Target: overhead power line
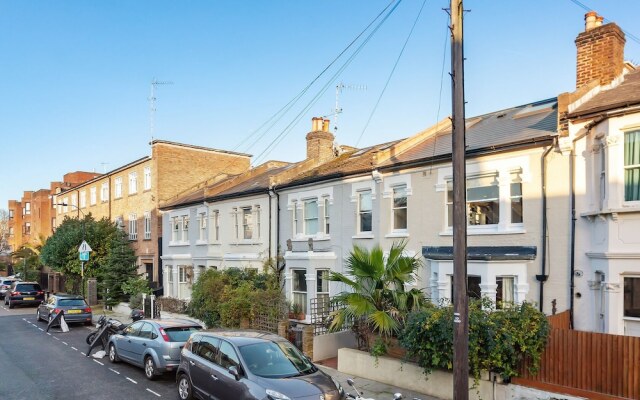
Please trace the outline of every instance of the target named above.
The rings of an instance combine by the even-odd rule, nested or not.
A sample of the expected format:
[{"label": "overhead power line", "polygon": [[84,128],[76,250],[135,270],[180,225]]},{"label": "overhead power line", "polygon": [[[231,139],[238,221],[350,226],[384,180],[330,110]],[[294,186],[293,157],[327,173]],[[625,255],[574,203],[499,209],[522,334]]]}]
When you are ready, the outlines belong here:
[{"label": "overhead power line", "polygon": [[[628,38],[637,43],[640,44],[640,38],[628,31],[620,27],[621,29],[625,34]],[[588,6],[577,0],[569,0],[573,3],[577,5],[586,11],[591,11],[595,9],[593,8]],[[603,16],[605,22],[610,23],[608,22],[613,22],[613,21]]]}]

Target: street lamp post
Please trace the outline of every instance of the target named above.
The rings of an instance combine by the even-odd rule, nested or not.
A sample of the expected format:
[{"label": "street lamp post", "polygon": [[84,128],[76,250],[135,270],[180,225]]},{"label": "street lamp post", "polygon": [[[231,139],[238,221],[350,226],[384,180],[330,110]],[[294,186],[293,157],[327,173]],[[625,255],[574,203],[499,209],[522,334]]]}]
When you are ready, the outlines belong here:
[{"label": "street lamp post", "polygon": [[[82,230],[82,244],[86,243],[85,242],[85,222],[86,216],[84,212],[78,206],[74,204],[60,203],[54,203],[53,206],[64,206],[64,207],[68,206],[75,207],[82,216],[83,218],[81,222]],[[85,297],[85,292],[84,271],[84,265],[85,261],[81,256],[81,284],[82,296]]]}]

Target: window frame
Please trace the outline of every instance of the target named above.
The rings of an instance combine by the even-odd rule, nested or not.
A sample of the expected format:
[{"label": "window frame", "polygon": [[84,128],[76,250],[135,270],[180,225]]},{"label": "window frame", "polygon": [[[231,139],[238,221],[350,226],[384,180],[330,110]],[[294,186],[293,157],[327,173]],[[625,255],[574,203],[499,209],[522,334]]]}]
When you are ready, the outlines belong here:
[{"label": "window frame", "polygon": [[[373,233],[373,197],[371,189],[367,189],[363,190],[359,190],[357,193],[357,224],[356,228],[358,234],[369,234]],[[369,224],[370,224],[369,230],[363,230],[363,222],[362,215],[370,214]],[[362,206],[364,196],[369,196],[369,202],[371,205],[369,209],[363,211]]]},{"label": "window frame", "polygon": [[[403,183],[391,187],[391,212],[392,210],[391,222],[392,232],[403,232],[403,233],[408,231],[408,190],[407,185]],[[396,227],[396,213],[400,211],[400,210],[404,210],[404,227]],[[404,191],[404,206],[396,206],[396,193],[401,190]]]},{"label": "window frame", "polygon": [[640,319],[640,307],[636,308],[631,308],[631,310],[638,310],[633,312],[633,315],[629,315],[627,305],[628,297],[628,291],[627,280],[637,280],[638,292],[636,296],[632,294],[632,298],[628,301],[632,302],[637,295],[638,301],[636,302],[640,302],[640,275],[623,275],[623,299],[622,303],[623,312],[622,314],[624,319]]},{"label": "window frame", "polygon": [[[624,202],[635,204],[640,203],[640,187],[634,187],[633,193],[628,194],[627,190],[630,185],[627,182],[627,176],[629,171],[636,171],[636,174],[640,174],[640,163],[637,164],[627,164],[627,146],[629,142],[627,138],[634,134],[636,140],[640,141],[640,130],[636,129],[633,130],[625,131],[623,141],[624,141],[622,162],[623,164],[623,194]],[[634,143],[634,145],[640,149],[640,143]],[[640,155],[636,155],[636,156],[640,162]],[[640,186],[640,179],[637,185]]]},{"label": "window frame", "polygon": [[103,182],[101,186],[101,202],[104,203],[109,201],[110,190],[109,189],[109,185],[107,182]]},{"label": "window frame", "polygon": [[327,195],[322,198],[323,204],[323,233],[326,235],[330,235],[330,214],[331,208],[330,199]]},{"label": "window frame", "polygon": [[245,206],[240,208],[242,217],[242,230],[243,234],[242,239],[247,240],[253,240],[253,211],[251,206]]},{"label": "window frame", "polygon": [[[301,312],[306,314],[307,309],[308,291],[308,287],[306,279],[307,270],[303,268],[292,268],[291,271],[292,280],[291,287],[292,299],[291,304],[300,304],[301,308]],[[304,281],[304,290],[300,289],[300,287],[296,288],[296,283],[300,283]],[[298,298],[302,298],[305,300],[301,304],[296,301],[296,295],[299,295]],[[296,274],[301,273],[304,279],[300,280],[296,279]]]},{"label": "window frame", "polygon": [[116,177],[114,180],[114,199],[118,199],[122,198],[122,187],[123,183],[122,181],[122,177],[120,176],[121,177]]},{"label": "window frame", "polygon": [[146,211],[145,213],[144,211],[144,239],[146,240],[150,240],[151,238],[152,231],[151,222],[151,213],[150,211]]},{"label": "window frame", "polygon": [[[303,231],[304,235],[309,236],[314,236],[318,234],[320,230],[320,224],[319,205],[318,198],[309,198],[303,200]],[[315,217],[309,217],[308,206],[311,204],[315,204]],[[315,220],[315,232],[309,232],[312,228],[310,225]]]},{"label": "window frame", "polygon": [[137,189],[137,172],[135,171],[131,171],[133,172],[129,172],[128,177],[129,184],[128,189],[128,194],[130,195],[137,194],[138,190]]},{"label": "window frame", "polygon": [[91,206],[96,205],[97,201],[97,187],[94,186],[89,189],[89,205]]},{"label": "window frame", "polygon": [[79,194],[79,207],[82,208],[86,208],[86,190],[82,190]]},{"label": "window frame", "polygon": [[207,239],[207,217],[206,213],[202,212],[203,213],[199,213],[199,220],[198,218],[199,226],[199,241],[206,241]]},{"label": "window frame", "polygon": [[151,188],[151,167],[144,167],[144,177],[143,190],[150,190]]},{"label": "window frame", "polygon": [[128,236],[129,236],[129,240],[133,241],[137,240],[137,216],[134,212],[129,214],[129,219],[128,223],[129,227],[129,231]]}]

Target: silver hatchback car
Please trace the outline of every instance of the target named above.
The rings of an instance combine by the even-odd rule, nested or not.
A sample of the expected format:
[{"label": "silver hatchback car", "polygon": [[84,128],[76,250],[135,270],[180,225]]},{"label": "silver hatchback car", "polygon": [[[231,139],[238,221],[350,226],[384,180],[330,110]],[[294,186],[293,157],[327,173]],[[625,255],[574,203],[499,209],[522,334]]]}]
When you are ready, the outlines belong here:
[{"label": "silver hatchback car", "polygon": [[122,333],[111,336],[108,346],[108,352],[109,360],[113,363],[123,361],[144,368],[145,376],[152,381],[159,375],[165,372],[175,371],[180,363],[181,350],[191,334],[202,329],[202,326],[193,321],[185,319],[151,319],[137,321],[128,326]]}]

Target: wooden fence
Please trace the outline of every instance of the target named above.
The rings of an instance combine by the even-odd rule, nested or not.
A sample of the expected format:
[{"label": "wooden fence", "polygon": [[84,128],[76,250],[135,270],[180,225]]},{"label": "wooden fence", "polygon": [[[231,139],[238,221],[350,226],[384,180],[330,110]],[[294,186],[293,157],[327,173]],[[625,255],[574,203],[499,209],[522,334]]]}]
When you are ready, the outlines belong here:
[{"label": "wooden fence", "polygon": [[559,314],[548,318],[552,327],[546,349],[542,356],[538,375],[528,373],[525,362],[522,368],[520,377],[512,379],[513,383],[566,394],[586,397],[592,399],[640,399],[640,337],[625,336],[579,331],[568,329],[569,325],[568,315]]}]

